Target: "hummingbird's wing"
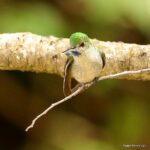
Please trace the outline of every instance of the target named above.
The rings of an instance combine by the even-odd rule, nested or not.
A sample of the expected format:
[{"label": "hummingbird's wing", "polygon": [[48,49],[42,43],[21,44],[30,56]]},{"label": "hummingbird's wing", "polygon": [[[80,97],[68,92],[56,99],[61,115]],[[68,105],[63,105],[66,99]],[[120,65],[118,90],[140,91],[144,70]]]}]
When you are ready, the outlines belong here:
[{"label": "hummingbird's wing", "polygon": [[67,96],[71,94],[72,93],[71,90],[71,71],[72,65],[74,60],[73,57],[69,57],[66,63],[65,68],[64,74],[63,87],[63,92],[65,96]]}]

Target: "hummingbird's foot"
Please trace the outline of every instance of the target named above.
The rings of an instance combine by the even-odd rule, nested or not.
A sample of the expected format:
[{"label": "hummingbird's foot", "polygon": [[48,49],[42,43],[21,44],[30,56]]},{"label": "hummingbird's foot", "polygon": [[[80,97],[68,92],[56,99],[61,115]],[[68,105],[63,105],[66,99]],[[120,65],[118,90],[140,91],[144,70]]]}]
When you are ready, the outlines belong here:
[{"label": "hummingbird's foot", "polygon": [[95,77],[93,81],[92,80],[93,83],[98,82],[99,77]]}]

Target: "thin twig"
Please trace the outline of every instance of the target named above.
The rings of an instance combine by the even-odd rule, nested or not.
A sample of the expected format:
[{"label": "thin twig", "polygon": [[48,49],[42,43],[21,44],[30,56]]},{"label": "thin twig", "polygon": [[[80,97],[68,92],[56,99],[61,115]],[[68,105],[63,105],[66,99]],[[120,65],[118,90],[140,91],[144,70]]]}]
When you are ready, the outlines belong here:
[{"label": "thin twig", "polygon": [[51,104],[48,108],[43,111],[43,112],[36,116],[36,118],[32,120],[32,123],[25,129],[26,133],[29,129],[33,128],[37,120],[41,118],[42,116],[47,114],[49,110],[50,110],[55,107],[64,102],[67,101],[73,97],[77,95],[83,90],[84,90],[84,86],[80,86],[77,90],[68,96],[61,100]]},{"label": "thin twig", "polygon": [[146,68],[146,69],[137,70],[133,71],[126,71],[114,74],[106,75],[108,76],[103,76],[92,82],[85,84],[85,85],[83,84],[74,92],[68,96],[61,100],[52,104],[45,110],[34,119],[33,120],[31,124],[27,127],[25,131],[27,132],[29,129],[33,128],[37,120],[48,113],[48,111],[62,103],[69,100],[73,97],[77,95],[82,91],[88,88],[96,82],[99,81],[103,80],[110,79],[121,76],[126,75],[136,74],[150,71],[150,68]]},{"label": "thin twig", "polygon": [[84,89],[86,89],[93,85],[94,83],[100,81],[108,79],[112,79],[120,76],[127,75],[137,74],[145,72],[149,72],[150,70],[150,68],[144,68],[146,69],[137,70],[129,71],[125,71],[118,73],[108,75],[100,77],[96,80],[93,81],[86,84]]},{"label": "thin twig", "polygon": [[121,76],[126,75],[139,74],[139,73],[148,72],[150,71],[150,68],[144,68],[146,69],[135,70],[129,71],[125,71],[118,73],[112,74],[105,76],[100,77],[98,80],[99,81],[103,80],[110,79]]}]

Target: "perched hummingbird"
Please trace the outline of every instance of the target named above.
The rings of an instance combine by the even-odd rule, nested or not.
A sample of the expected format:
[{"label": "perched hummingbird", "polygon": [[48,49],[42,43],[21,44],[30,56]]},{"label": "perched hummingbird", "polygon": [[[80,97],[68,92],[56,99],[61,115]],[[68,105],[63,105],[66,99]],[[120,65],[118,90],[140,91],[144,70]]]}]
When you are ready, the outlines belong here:
[{"label": "perched hummingbird", "polygon": [[[68,58],[68,59],[65,66],[64,76],[63,89],[64,95],[66,96],[70,94],[77,89],[80,85],[85,84],[91,82],[97,78],[98,78],[101,72],[101,71],[105,64],[105,54],[92,44],[89,38],[86,34],[79,32],[75,32],[77,33],[73,33],[70,37],[70,47],[66,50],[63,52]],[[71,89],[71,80],[72,76],[79,83],[75,88]]]}]

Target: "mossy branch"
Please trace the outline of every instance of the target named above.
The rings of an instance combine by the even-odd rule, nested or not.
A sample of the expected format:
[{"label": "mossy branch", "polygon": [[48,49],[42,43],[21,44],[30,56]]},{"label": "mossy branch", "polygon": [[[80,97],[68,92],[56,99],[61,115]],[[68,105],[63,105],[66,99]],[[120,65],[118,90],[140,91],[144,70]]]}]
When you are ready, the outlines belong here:
[{"label": "mossy branch", "polygon": [[[52,36],[47,37],[34,34],[30,33],[9,33],[5,34],[0,34],[0,70],[13,70],[28,71],[37,72],[54,73],[63,76],[64,72],[64,67],[67,59],[65,55],[60,52],[64,51],[69,45],[69,40],[64,38],[59,38]],[[138,70],[148,68],[150,68],[150,45],[126,44],[122,42],[105,42],[94,39],[91,41],[100,49],[105,53],[106,59],[106,64],[100,76],[104,76],[125,71]],[[126,75],[118,78],[126,79],[141,80],[150,80],[150,74],[146,72],[138,74]]]}]

